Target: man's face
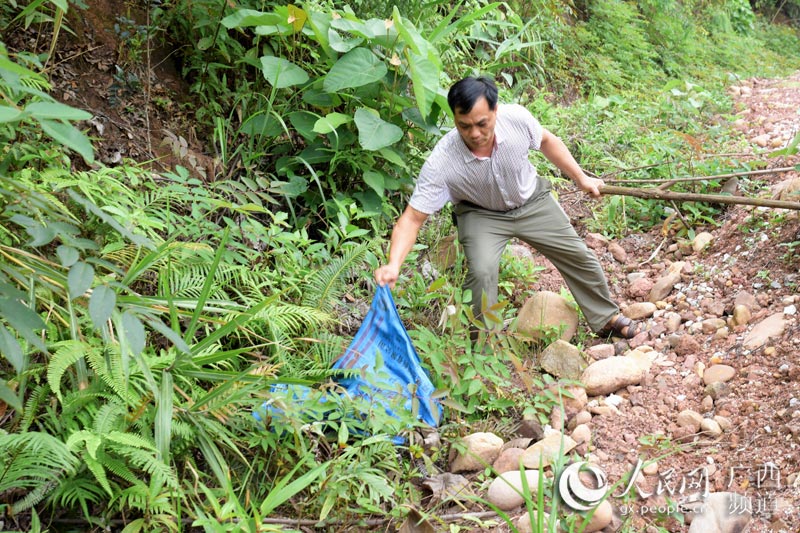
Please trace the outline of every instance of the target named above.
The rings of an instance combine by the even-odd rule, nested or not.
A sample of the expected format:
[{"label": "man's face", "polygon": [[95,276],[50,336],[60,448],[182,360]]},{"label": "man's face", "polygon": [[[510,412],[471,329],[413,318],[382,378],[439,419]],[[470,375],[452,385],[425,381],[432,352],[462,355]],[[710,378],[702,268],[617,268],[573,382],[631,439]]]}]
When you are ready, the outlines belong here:
[{"label": "man's face", "polygon": [[496,118],[496,110],[490,110],[487,100],[482,96],[477,101],[469,113],[462,113],[460,107],[454,114],[456,127],[461,137],[470,150],[474,152],[479,152],[492,151],[494,140],[494,133]]}]

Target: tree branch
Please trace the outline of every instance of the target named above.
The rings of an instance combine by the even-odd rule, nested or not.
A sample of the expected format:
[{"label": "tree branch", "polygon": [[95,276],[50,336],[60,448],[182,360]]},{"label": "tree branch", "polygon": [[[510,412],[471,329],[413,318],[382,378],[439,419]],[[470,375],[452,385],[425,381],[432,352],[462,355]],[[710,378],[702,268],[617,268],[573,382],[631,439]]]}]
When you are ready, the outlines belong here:
[{"label": "tree branch", "polygon": [[646,199],[652,199],[674,201],[687,201],[709,203],[751,205],[764,207],[800,210],[800,202],[748,197],[708,194],[702,194],[666,191],[656,188],[637,188],[606,185],[600,188],[601,194],[631,196]]}]

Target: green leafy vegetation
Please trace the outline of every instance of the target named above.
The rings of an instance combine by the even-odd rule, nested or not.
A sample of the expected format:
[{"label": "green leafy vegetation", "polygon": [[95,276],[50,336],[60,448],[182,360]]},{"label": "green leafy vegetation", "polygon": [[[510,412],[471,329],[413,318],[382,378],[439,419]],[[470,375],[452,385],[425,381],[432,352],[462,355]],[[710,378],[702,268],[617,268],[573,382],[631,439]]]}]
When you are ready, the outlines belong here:
[{"label": "green leafy vegetation", "polygon": [[[334,386],[330,366],[345,348],[363,314],[356,307],[372,293],[371,271],[381,262],[389,225],[402,208],[426,153],[447,126],[446,86],[466,74],[488,71],[500,81],[503,98],[526,104],[547,127],[563,137],[585,168],[609,179],[665,179],[693,172],[711,175],[742,168],[728,157],[703,157],[742,142],[727,124],[734,112],[724,86],[748,75],[771,76],[799,66],[800,44],[796,28],[772,24],[777,12],[797,17],[798,2],[761,3],[754,13],[746,1],[548,2],[407,2],[390,10],[383,1],[357,0],[349,5],[323,0],[294,4],[267,1],[171,0],[149,3],[146,21],[119,16],[113,31],[130,39],[116,66],[117,79],[136,92],[135,65],[158,40],[172,48],[190,88],[192,123],[214,157],[213,169],[190,163],[159,172],[143,161],[107,167],[96,159],[86,125],[91,113],[56,100],[49,81],[54,54],[90,2],[12,0],[0,6],[2,39],[35,26],[51,38],[41,50],[15,50],[0,41],[0,450],[0,515],[17,530],[59,529],[144,531],[281,531],[290,526],[263,523],[272,516],[292,516],[342,530],[374,517],[401,520],[422,501],[416,457],[431,466],[446,464],[448,445],[423,453],[414,420],[395,420],[378,409],[344,399],[334,415],[320,400]],[[396,291],[397,304],[445,405],[443,442],[479,425],[507,435],[522,417],[545,419],[560,399],[551,378],[529,373],[537,346],[506,328],[538,271],[508,255],[501,268],[501,303],[487,310],[488,322],[475,320],[462,292],[463,257],[435,272],[421,268],[427,255],[453,229],[443,215],[430,221]],[[650,228],[670,217],[664,204],[614,196],[600,203],[590,226],[610,235]],[[268,391],[277,382],[310,385],[316,394],[267,427],[251,415],[265,403],[280,401]],[[716,208],[694,205],[682,214],[692,225],[715,224]],[[528,509],[544,503],[545,482],[536,495],[527,494]],[[701,192],[720,185],[711,180],[684,186]],[[409,445],[397,447],[389,437],[401,433]],[[787,245],[786,257],[796,257],[796,242]],[[180,153],[181,138],[170,140]]]}]

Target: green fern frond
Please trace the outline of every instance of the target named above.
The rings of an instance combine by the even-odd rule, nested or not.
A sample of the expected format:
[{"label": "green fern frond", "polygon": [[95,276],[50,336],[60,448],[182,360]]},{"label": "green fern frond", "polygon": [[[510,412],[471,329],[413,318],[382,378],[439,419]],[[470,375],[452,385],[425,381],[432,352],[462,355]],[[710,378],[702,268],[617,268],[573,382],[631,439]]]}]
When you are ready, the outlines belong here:
[{"label": "green fern frond", "polygon": [[66,445],[55,437],[46,433],[36,432],[24,432],[11,434],[0,434],[0,496],[9,491],[25,490],[32,497],[16,502],[22,505],[34,505],[44,497],[66,476],[71,475],[77,468],[78,458],[68,449]]},{"label": "green fern frond", "polygon": [[11,508],[13,515],[29,509],[35,506],[47,497],[58,484],[58,481],[50,481],[42,485],[38,486],[27,492],[23,498],[14,502]]},{"label": "green fern frond", "polygon": [[107,441],[123,445],[125,447],[129,447],[154,451],[156,450],[155,445],[151,440],[136,434],[117,431],[111,431],[103,435]]},{"label": "green fern frond", "polygon": [[302,304],[329,312],[333,311],[333,305],[341,296],[344,291],[344,278],[357,268],[364,259],[371,243],[363,243],[348,250],[340,257],[331,260],[326,267],[316,272],[308,279]]},{"label": "green fern frond", "polygon": [[150,497],[148,486],[140,480],[136,480],[131,486],[127,487],[118,493],[111,504],[117,507],[122,512],[134,510],[134,511],[149,512],[148,508],[148,504]]},{"label": "green fern frond", "polygon": [[275,306],[269,306],[256,314],[254,318],[264,320],[268,327],[273,339],[282,339],[306,333],[307,331],[323,327],[332,321],[331,315],[318,307],[312,306],[301,306],[292,304],[282,303]]},{"label": "green fern frond", "polygon": [[118,452],[128,458],[134,466],[148,473],[158,485],[166,485],[174,489],[179,488],[179,482],[175,471],[154,454],[144,450],[132,448],[120,448]]},{"label": "green fern frond", "polygon": [[47,377],[49,385],[60,401],[63,401],[60,382],[63,376],[69,368],[90,351],[92,347],[86,343],[76,340],[69,340],[55,343],[57,350],[53,353],[48,366]]},{"label": "green fern frond", "polygon": [[121,421],[124,425],[124,417],[127,413],[126,407],[112,401],[101,406],[94,417],[94,423],[93,428],[96,433],[102,435],[107,434],[122,427]]},{"label": "green fern frond", "polygon": [[132,484],[139,482],[139,476],[127,465],[125,461],[120,460],[105,454],[102,461],[103,466],[110,472],[119,478],[124,480]]},{"label": "green fern frond", "polygon": [[39,408],[46,403],[51,392],[52,392],[48,384],[39,384],[30,393],[25,405],[20,424],[20,432],[28,431],[31,425],[39,413]]},{"label": "green fern frond", "polygon": [[89,454],[84,454],[83,457],[86,465],[100,485],[109,495],[113,495],[114,493],[109,482],[105,469],[100,461],[91,457]]},{"label": "green fern frond", "polygon": [[123,363],[123,359],[119,354],[119,346],[116,345],[90,351],[86,354],[89,365],[107,386],[117,394],[120,398],[129,403],[133,403],[138,399],[138,395],[131,389],[130,383],[126,378],[126,373],[122,367]]},{"label": "green fern frond", "polygon": [[91,480],[84,477],[75,476],[69,479],[63,480],[53,492],[51,496],[53,502],[62,507],[67,509],[71,509],[78,505],[84,510],[84,514],[88,514],[88,506],[96,504],[107,499],[107,496],[97,484]]}]

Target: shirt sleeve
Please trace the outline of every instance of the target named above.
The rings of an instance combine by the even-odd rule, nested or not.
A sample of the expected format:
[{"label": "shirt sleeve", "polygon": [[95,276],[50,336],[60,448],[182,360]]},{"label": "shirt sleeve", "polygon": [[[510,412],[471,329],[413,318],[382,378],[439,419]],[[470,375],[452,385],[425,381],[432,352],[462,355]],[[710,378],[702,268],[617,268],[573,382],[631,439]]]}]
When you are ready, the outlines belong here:
[{"label": "shirt sleeve", "polygon": [[432,153],[427,159],[422,168],[411,197],[408,204],[413,208],[425,214],[430,215],[441,209],[449,201],[451,201],[451,196],[447,187],[442,178],[442,174],[439,169],[441,162],[441,155],[439,150],[434,149]]},{"label": "shirt sleeve", "polygon": [[530,149],[536,150],[540,150],[543,128],[539,122],[527,109],[523,108],[524,112],[526,132],[530,140]]}]

